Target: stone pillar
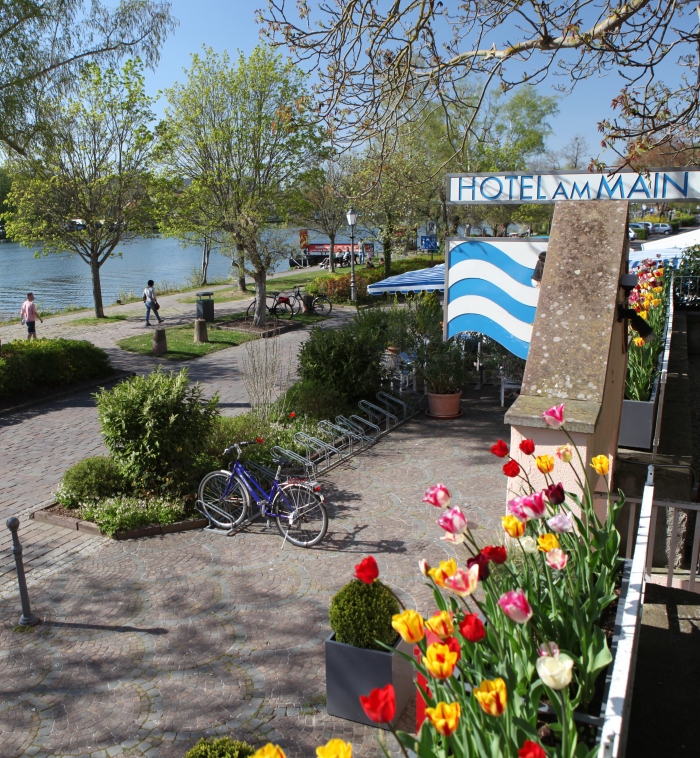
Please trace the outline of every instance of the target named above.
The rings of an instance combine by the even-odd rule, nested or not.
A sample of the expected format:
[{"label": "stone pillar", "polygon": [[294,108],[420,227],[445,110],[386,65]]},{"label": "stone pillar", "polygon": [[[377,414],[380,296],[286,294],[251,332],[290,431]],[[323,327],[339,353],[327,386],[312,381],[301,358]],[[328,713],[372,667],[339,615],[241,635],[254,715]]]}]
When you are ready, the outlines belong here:
[{"label": "stone pillar", "polygon": [[156,327],[154,331],[152,345],[152,350],[155,355],[161,355],[167,352],[166,331],[164,327]]},{"label": "stone pillar", "polygon": [[205,319],[196,319],[194,323],[194,343],[207,343],[208,341],[207,323]]},{"label": "stone pillar", "polygon": [[[623,201],[562,201],[556,205],[530,348],[520,396],[506,414],[505,421],[511,425],[511,454],[527,472],[535,488],[545,487],[544,476],[537,470],[533,458],[519,453],[518,444],[525,438],[533,439],[537,446],[537,453],[555,455],[556,448],[567,441],[561,432],[549,429],[541,417],[542,412],[554,405],[565,404],[566,426],[580,450],[588,480],[595,491],[602,494],[596,498],[596,513],[605,518],[605,484],[589,465],[595,455],[616,455],[627,362],[625,322],[617,321],[617,303],[624,303],[625,295],[619,286],[620,275],[627,272],[629,243],[627,238],[628,204]],[[574,473],[557,459],[552,477],[574,491],[578,490]],[[519,479],[509,479],[509,498],[519,493]],[[575,462],[580,477],[584,473],[581,464]]]}]

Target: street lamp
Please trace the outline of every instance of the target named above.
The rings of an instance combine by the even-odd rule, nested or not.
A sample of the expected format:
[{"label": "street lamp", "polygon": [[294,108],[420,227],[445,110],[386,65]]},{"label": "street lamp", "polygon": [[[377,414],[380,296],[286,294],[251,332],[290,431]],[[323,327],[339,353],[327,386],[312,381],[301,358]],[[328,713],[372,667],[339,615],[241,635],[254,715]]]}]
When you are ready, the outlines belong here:
[{"label": "street lamp", "polygon": [[642,204],[641,208],[642,208],[643,216],[643,220],[644,222],[646,212],[647,210],[647,206],[646,204]]},{"label": "street lamp", "polygon": [[355,270],[354,265],[355,261],[354,256],[354,230],[357,219],[357,214],[351,206],[346,215],[347,221],[350,228],[351,236],[351,256],[350,260],[351,266],[351,273],[350,294],[352,302],[356,302],[357,297],[356,288]]}]

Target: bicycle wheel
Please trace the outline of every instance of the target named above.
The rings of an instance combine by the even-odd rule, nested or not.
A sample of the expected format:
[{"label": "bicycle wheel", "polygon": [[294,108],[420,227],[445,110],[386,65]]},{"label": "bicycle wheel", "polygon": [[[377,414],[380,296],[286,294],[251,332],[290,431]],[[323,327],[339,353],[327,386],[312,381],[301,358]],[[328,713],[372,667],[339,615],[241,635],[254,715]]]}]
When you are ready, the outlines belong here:
[{"label": "bicycle wheel", "polygon": [[249,318],[255,316],[256,300],[253,300],[253,301],[248,307],[246,311],[246,317]]},{"label": "bicycle wheel", "polygon": [[280,319],[290,319],[294,315],[294,311],[292,307],[289,303],[277,303],[272,310],[274,316]]},{"label": "bicycle wheel", "polygon": [[311,547],[321,542],[328,529],[328,519],[327,510],[320,497],[310,487],[298,484],[288,484],[282,486],[273,501],[272,508],[278,529],[285,540],[296,546],[303,547]]},{"label": "bicycle wheel", "polygon": [[244,520],[247,514],[249,497],[247,491],[240,481],[235,480],[229,493],[224,497],[230,476],[227,472],[216,471],[207,475],[200,484],[198,496],[210,520],[218,527],[224,529],[230,529],[239,524]]},{"label": "bicycle wheel", "polygon": [[316,314],[321,315],[330,315],[332,308],[332,304],[330,300],[324,296],[319,296],[313,299],[313,309]]},{"label": "bicycle wheel", "polygon": [[293,311],[295,315],[301,312],[303,307],[303,301],[301,296],[294,295],[290,297],[290,303],[292,307]]}]

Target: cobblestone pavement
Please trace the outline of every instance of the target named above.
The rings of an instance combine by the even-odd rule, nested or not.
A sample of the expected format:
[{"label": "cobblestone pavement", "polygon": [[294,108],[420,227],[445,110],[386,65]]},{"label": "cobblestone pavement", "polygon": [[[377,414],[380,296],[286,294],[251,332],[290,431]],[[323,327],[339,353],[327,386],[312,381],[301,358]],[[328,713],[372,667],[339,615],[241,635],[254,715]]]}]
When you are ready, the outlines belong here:
[{"label": "cobblestone pavement", "polygon": [[[505,488],[499,460],[488,454],[488,444],[503,433],[503,412],[492,395],[470,392],[463,403],[465,414],[460,420],[439,423],[420,416],[384,438],[374,448],[328,474],[323,487],[332,507],[329,535],[320,547],[306,551],[283,544],[276,530],[255,521],[230,539],[198,531],[124,542],[83,536],[79,547],[65,545],[58,558],[30,568],[29,577],[33,608],[45,622],[29,634],[12,631],[19,615],[13,583],[0,584],[0,752],[2,758],[54,756],[150,756],[180,758],[201,735],[227,734],[257,743],[271,739],[283,745],[290,756],[313,756],[315,747],[334,736],[353,741],[356,756],[378,756],[377,730],[327,716],[322,703],[325,689],[323,640],[329,633],[327,610],[332,596],[351,576],[354,564],[369,553],[378,559],[382,579],[396,589],[405,604],[430,613],[431,599],[416,567],[420,556],[434,563],[451,553],[435,524],[436,510],[420,502],[424,489],[437,480],[445,482],[487,540],[502,513]],[[16,501],[29,507],[31,499],[15,480],[23,475],[40,489],[74,459],[100,450],[94,414],[86,398],[82,407],[67,403],[37,412],[0,431],[0,445],[18,443],[13,452],[21,462],[1,493],[6,512],[10,490],[18,487]],[[55,529],[44,541],[51,546],[63,534]],[[3,556],[8,555],[8,533],[0,541]],[[411,726],[411,711],[404,713],[404,725]],[[57,430],[64,424],[65,443]]]}]

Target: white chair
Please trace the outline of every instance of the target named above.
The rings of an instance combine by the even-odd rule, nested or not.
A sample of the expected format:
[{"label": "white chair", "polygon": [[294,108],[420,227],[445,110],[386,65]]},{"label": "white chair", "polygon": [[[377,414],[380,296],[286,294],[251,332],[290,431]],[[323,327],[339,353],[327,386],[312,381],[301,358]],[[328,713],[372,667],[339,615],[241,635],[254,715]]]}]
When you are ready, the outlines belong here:
[{"label": "white chair", "polygon": [[500,380],[500,403],[502,408],[505,403],[505,393],[509,390],[516,390],[520,391],[522,385],[521,380],[517,380],[509,378],[501,371]]}]

